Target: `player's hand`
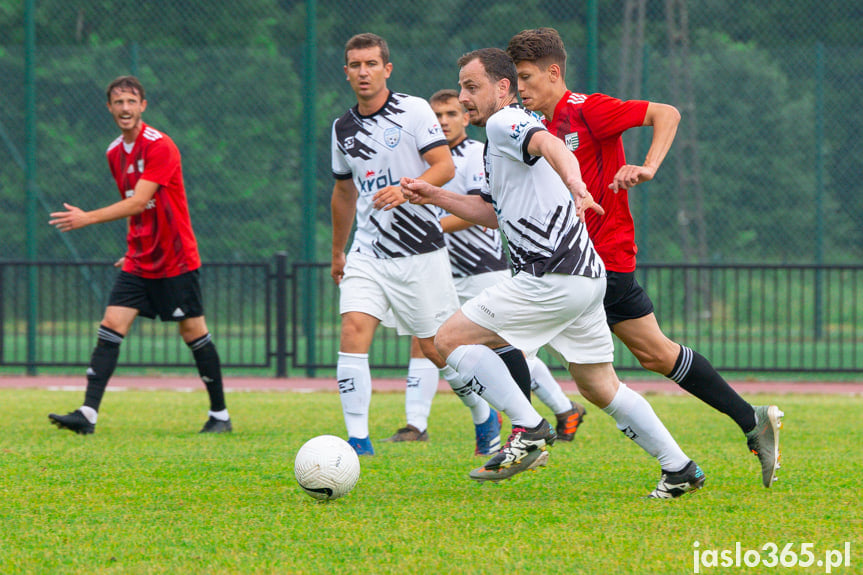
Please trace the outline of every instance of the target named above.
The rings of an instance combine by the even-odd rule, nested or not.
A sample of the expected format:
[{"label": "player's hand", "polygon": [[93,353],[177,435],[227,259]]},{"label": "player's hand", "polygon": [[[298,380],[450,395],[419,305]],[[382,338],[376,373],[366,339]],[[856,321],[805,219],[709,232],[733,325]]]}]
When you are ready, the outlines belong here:
[{"label": "player's hand", "polygon": [[88,214],[79,208],[66,203],[63,204],[67,211],[61,212],[54,212],[50,214],[51,219],[48,224],[56,227],[59,231],[64,232],[84,227],[90,224],[89,218]]},{"label": "player's hand", "polygon": [[604,215],[605,213],[604,208],[600,204],[596,202],[591,194],[587,191],[587,196],[583,202],[583,206],[584,210],[592,209],[600,215]]},{"label": "player's hand", "polygon": [[373,204],[375,209],[383,209],[384,211],[388,211],[406,202],[406,199],[398,186],[388,186],[377,192],[373,197]]},{"label": "player's hand", "polygon": [[576,215],[581,221],[585,221],[585,213],[587,209],[591,209],[602,215],[605,213],[601,205],[597,203],[587,189],[586,184],[580,179],[566,183],[569,189],[576,207]]},{"label": "player's hand", "polygon": [[652,167],[639,166],[627,164],[621,167],[616,174],[613,181],[608,187],[616,192],[622,189],[626,190],[632,188],[638,184],[652,180],[655,174],[656,169]]},{"label": "player's hand", "polygon": [[432,203],[431,197],[434,186],[422,180],[418,179],[404,177],[400,179],[401,190],[404,198],[411,203],[420,205]]},{"label": "player's hand", "polygon": [[331,263],[331,276],[337,286],[339,285],[344,276],[344,270],[346,263],[346,256],[344,252],[340,252],[333,255]]},{"label": "player's hand", "polygon": [[124,256],[120,258],[115,262],[114,261],[113,267],[118,268],[122,268],[125,262],[125,256]]}]

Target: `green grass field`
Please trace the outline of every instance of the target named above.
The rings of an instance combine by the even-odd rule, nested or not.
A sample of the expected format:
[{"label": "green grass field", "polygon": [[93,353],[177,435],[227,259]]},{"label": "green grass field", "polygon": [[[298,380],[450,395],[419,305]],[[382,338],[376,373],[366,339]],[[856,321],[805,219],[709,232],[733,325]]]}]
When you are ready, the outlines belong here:
[{"label": "green grass field", "polygon": [[[704,490],[675,501],[643,500],[660,475],[657,464],[615,429],[612,419],[593,407],[573,444],[556,444],[547,467],[494,486],[471,483],[466,472],[483,461],[473,456],[472,426],[467,412],[452,393],[437,395],[429,428],[431,441],[421,444],[376,444],[377,456],[362,459],[362,476],[355,490],[344,499],[320,504],[301,491],[293,478],[293,457],[305,439],[327,433],[345,436],[338,395],[327,393],[235,393],[227,398],[236,430],[232,435],[202,436],[196,433],[205,419],[206,399],[204,392],[108,392],[95,436],[77,436],[48,425],[47,412],[65,412],[81,404],[81,392],[3,389],[0,393],[0,528],[0,573],[306,573],[400,573],[671,574],[695,572],[695,552],[756,549],[768,564],[770,548],[813,551],[812,566],[710,567],[710,553],[700,573],[826,573],[828,553],[850,544],[850,565],[832,566],[832,573],[863,573],[863,511],[861,507],[861,397],[815,396],[749,396],[753,403],[777,402],[785,412],[782,471],[778,482],[770,491],[761,487],[759,467],[733,422],[690,397],[648,396],[652,404],[687,453],[699,462],[709,478]],[[372,437],[383,438],[403,424],[403,394],[375,394],[372,401]]]}]

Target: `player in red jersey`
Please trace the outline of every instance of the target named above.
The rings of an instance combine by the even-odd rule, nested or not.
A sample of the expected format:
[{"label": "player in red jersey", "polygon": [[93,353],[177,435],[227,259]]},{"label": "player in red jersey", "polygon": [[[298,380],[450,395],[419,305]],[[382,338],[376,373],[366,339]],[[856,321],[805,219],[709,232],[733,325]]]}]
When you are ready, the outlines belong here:
[{"label": "player in red jersey", "polygon": [[144,89],[138,79],[132,76],[120,76],[107,87],[108,109],[122,133],[107,149],[107,159],[122,200],[105,207],[88,212],[64,202],[65,211],[52,213],[49,224],[64,232],[94,224],[128,218],[127,250],[125,256],[115,263],[115,267],[122,267],[113,287],[98,333],[98,338],[87,373],[88,382],[82,407],[66,415],[49,414],[50,421],[59,427],[83,434],[94,433],[99,407],[109,380],[116,366],[121,342],[138,316],[178,322],[180,335],[192,351],[199,373],[207,388],[210,402],[209,416],[201,433],[231,432],[232,426],[225,403],[220,360],[205,322],[198,272],[201,265],[190,217],[183,179],[180,153],[171,138],[142,122],[142,115],[147,106]]},{"label": "player in red jersey", "polygon": [[[706,359],[696,352],[669,339],[661,330],[653,312],[653,304],[635,278],[636,256],[634,225],[628,202],[628,189],[653,179],[673,142],[680,119],[677,109],[667,104],[636,100],[624,101],[602,94],[585,95],[569,91],[565,85],[566,51],[558,32],[550,27],[521,31],[510,40],[507,51],[517,65],[519,93],[525,108],[544,114],[547,128],[562,140],[578,159],[584,181],[593,197],[605,210],[604,216],[588,210],[586,217],[589,235],[606,266],[608,278],[604,304],[608,322],[613,332],[631,351],[643,367],[667,377],[712,407],[732,418],[746,435],[749,448],[758,456],[762,469],[762,483],[769,488],[779,467],[779,430],[783,413],[775,406],[753,406],[743,400]],[[641,126],[653,126],[653,137],[643,165],[627,164],[621,137],[626,130]]]}]

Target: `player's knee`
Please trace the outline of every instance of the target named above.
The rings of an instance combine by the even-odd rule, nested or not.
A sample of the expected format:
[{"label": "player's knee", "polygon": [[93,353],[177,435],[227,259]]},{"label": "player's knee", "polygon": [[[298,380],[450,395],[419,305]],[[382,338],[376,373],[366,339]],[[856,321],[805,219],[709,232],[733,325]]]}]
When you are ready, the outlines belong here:
[{"label": "player's knee", "polygon": [[376,324],[366,321],[359,320],[351,314],[346,314],[342,317],[341,334],[341,351],[362,353],[366,352],[371,343],[371,340],[374,334]]},{"label": "player's knee", "polygon": [[635,354],[641,366],[645,369],[662,375],[666,375],[673,370],[677,357],[672,349],[655,349],[648,351],[643,350]]},{"label": "player's knee", "polygon": [[454,337],[455,333],[444,324],[438,331],[434,338],[434,347],[444,360],[447,358],[458,345]]}]

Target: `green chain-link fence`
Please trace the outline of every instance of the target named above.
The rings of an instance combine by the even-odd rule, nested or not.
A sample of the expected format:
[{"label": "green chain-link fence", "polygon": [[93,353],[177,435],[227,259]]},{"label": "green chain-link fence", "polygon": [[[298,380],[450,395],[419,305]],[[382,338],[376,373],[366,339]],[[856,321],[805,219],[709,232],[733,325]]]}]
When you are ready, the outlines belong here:
[{"label": "green chain-link fence", "polygon": [[[568,85],[576,91],[596,90],[625,98],[645,98],[677,105],[684,119],[671,154],[654,181],[631,194],[643,262],[699,262],[846,263],[859,261],[863,250],[863,107],[863,16],[855,0],[766,2],[698,1],[502,1],[480,4],[463,0],[351,2],[337,1],[236,0],[123,2],[118,1],[0,0],[0,229],[4,230],[3,258],[23,258],[27,252],[27,128],[32,120],[36,136],[31,190],[37,195],[35,250],[36,259],[113,259],[124,250],[123,223],[98,226],[62,235],[47,226],[47,213],[68,202],[88,210],[118,199],[102,153],[118,132],[105,108],[104,86],[118,74],[137,73],[149,92],[145,120],[172,136],[181,149],[194,222],[205,261],[261,261],[285,249],[293,260],[304,259],[303,246],[313,245],[316,260],[329,258],[329,131],[331,121],[354,102],[342,70],[344,41],[354,33],[371,30],[389,39],[394,67],[390,88],[426,97],[439,88],[456,86],[456,57],[476,47],[505,46],[511,35],[527,27],[550,25],[560,29],[570,53]],[[26,70],[28,49],[35,69],[35,111],[28,117]],[[649,128],[628,138],[630,161],[641,161]],[[28,48],[25,21],[28,4],[34,8],[35,42]],[[307,101],[314,102],[314,118],[305,117]],[[312,74],[304,66],[317,62]]]}]

